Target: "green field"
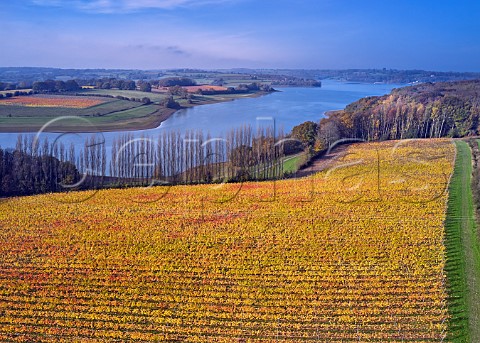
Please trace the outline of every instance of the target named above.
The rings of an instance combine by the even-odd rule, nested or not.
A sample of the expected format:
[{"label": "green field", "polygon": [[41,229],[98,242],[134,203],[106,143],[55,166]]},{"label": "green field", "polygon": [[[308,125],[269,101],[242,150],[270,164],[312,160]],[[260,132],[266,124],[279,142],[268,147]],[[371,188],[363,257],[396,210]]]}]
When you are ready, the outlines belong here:
[{"label": "green field", "polygon": [[[99,98],[106,101],[104,103],[86,108],[48,107],[33,107],[17,105],[0,105],[0,126],[2,131],[21,132],[35,131],[53,119],[61,117],[69,117],[84,118],[85,120],[70,119],[57,122],[56,126],[52,126],[51,129],[62,130],[85,130],[90,131],[119,129],[124,128],[136,128],[146,124],[150,126],[158,125],[160,121],[158,116],[151,116],[165,109],[157,105],[146,105],[140,102],[106,98]],[[139,118],[148,118],[144,123],[138,122]]]},{"label": "green field", "polygon": [[446,243],[447,255],[446,268],[449,287],[449,310],[451,318],[449,332],[451,342],[480,342],[480,327],[479,323],[480,317],[480,297],[478,290],[480,279],[480,252],[475,221],[471,184],[472,165],[471,153],[467,144],[462,141],[456,141],[457,153],[454,173],[450,183],[447,216],[445,225],[446,229]]},{"label": "green field", "polygon": [[36,107],[9,105],[0,105],[0,118],[8,118],[12,121],[16,118],[51,118],[61,116],[82,116],[89,117],[106,115],[115,112],[122,111],[138,107],[144,104],[137,102],[114,99],[110,99],[106,98],[104,103],[86,108],[49,107]]},{"label": "green field", "polygon": [[305,163],[308,159],[307,153],[303,152],[302,153],[292,156],[288,156],[284,159],[283,166],[283,172],[286,173],[293,173],[297,172],[301,165]]},{"label": "green field", "polygon": [[161,108],[157,105],[152,104],[150,105],[145,105],[136,107],[131,109],[127,109],[123,111],[118,111],[114,113],[110,114],[106,116],[101,116],[88,119],[92,121],[92,122],[97,123],[108,123],[114,121],[131,120],[129,119],[141,118],[149,116],[153,114]]},{"label": "green field", "polygon": [[[82,109],[76,108],[50,107],[34,107],[10,105],[0,106],[0,127],[2,132],[25,132],[38,130],[44,125],[55,118],[64,117],[75,117],[59,121],[49,129],[60,130],[86,131],[111,130],[130,128],[134,129],[138,128],[155,127],[171,113],[171,110],[162,107],[154,104],[146,105],[140,102],[112,99],[105,98],[106,102],[98,105]],[[74,118],[82,118],[86,120],[78,120]]]},{"label": "green field", "polygon": [[141,99],[147,96],[153,102],[160,102],[166,98],[166,94],[162,93],[150,92],[144,92],[132,90],[128,90],[106,89],[87,89],[82,91],[82,93],[92,95],[102,95],[121,96],[129,98],[137,98]]}]

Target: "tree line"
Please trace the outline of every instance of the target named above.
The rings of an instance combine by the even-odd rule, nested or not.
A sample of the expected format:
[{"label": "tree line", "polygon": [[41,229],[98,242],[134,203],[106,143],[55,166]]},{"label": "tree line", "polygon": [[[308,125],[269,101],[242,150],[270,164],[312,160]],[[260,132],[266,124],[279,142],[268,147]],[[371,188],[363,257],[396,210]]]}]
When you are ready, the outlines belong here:
[{"label": "tree line", "polygon": [[476,136],[480,134],[480,80],[462,81],[420,84],[413,86],[395,89],[389,95],[366,97],[348,105],[345,109],[328,113],[326,117],[317,122],[308,121],[296,126],[292,130],[290,137],[295,139],[292,143],[286,142],[284,152],[293,153],[302,149],[308,152],[311,157],[323,152],[342,139],[372,141],[424,138],[459,137]]},{"label": "tree line", "polygon": [[[170,77],[164,79],[149,81],[140,80],[136,82],[132,80],[122,80],[114,78],[67,80],[69,81],[54,80],[36,81],[31,84],[32,90],[17,90],[4,94],[0,94],[0,98],[7,97],[45,93],[51,93],[74,92],[80,91],[84,87],[92,87],[98,89],[138,90],[142,92],[151,92],[153,87],[159,88],[164,87],[168,87],[170,96],[177,95],[185,99],[191,99],[191,94],[183,87],[192,86],[198,84],[192,79],[184,77]],[[225,90],[205,90],[199,89],[196,93],[204,95],[227,94],[240,94],[259,91],[270,92],[275,90],[269,85],[254,82],[250,84],[241,84],[236,87],[229,87]],[[7,89],[16,89],[16,86],[8,84],[0,83],[0,90]],[[134,101],[142,101],[135,98],[118,97]],[[75,95],[82,95],[80,92]]]},{"label": "tree line", "polygon": [[19,136],[17,140],[16,148],[12,150],[0,148],[0,196],[8,196],[27,195],[61,191],[80,181],[80,174],[75,165],[75,150],[72,144],[68,149],[62,144],[55,145],[46,140],[40,142],[35,140],[31,137],[25,137]]},{"label": "tree line", "polygon": [[147,81],[141,80],[136,81],[130,80],[125,80],[114,78],[91,79],[83,80],[75,80],[81,86],[94,87],[98,89],[108,89],[131,90],[139,90],[143,92],[151,92],[152,87],[162,87],[185,86],[192,86],[197,85],[195,81],[189,78],[176,77],[163,78],[165,79]]},{"label": "tree line", "polygon": [[136,82],[132,80],[125,80],[113,78],[106,78],[96,79],[92,78],[90,79],[77,79],[75,80],[80,86],[85,87],[94,87],[100,89],[110,89],[131,90],[136,90],[137,86]]},{"label": "tree line", "polygon": [[236,87],[228,87],[224,90],[206,89],[198,89],[195,93],[202,95],[208,95],[229,94],[243,94],[256,92],[260,91],[265,92],[273,92],[276,90],[268,84],[263,84],[255,82],[248,84],[240,84]]},{"label": "tree line", "polygon": [[344,110],[332,112],[325,118],[320,121],[318,131],[324,143],[329,144],[340,138],[355,138],[369,141],[380,140],[418,138],[462,137],[480,134],[479,118],[480,114],[480,79],[471,81],[465,81],[434,83],[427,83],[393,90],[389,95],[363,98],[347,106]]},{"label": "tree line", "polygon": [[80,146],[71,144],[67,147],[63,143],[51,142],[47,139],[39,140],[27,135],[19,135],[15,149],[0,149],[0,196],[15,196],[74,190],[98,189],[104,187],[117,187],[162,184],[189,184],[274,179],[283,177],[283,158],[285,154],[284,133],[275,134],[274,128],[259,128],[255,131],[250,125],[230,130],[223,138],[213,138],[199,130],[190,130],[182,134],[177,131],[164,132],[156,137],[143,136],[139,137],[128,134],[119,135],[108,149],[103,139],[93,134]]},{"label": "tree line", "polygon": [[77,91],[81,89],[78,83],[74,80],[69,80],[65,82],[63,81],[45,80],[47,81],[34,82],[32,88],[34,92],[46,93],[59,92],[68,92]]},{"label": "tree line", "polygon": [[124,180],[134,180],[141,183],[146,183],[153,180],[158,180],[163,183],[176,184],[208,183],[215,182],[272,179],[283,176],[282,157],[284,156],[283,133],[275,134],[272,128],[260,128],[256,130],[248,125],[229,131],[224,138],[212,138],[207,132],[206,136],[201,130],[188,130],[183,135],[177,131],[164,132],[156,138],[143,136],[136,139],[132,134],[124,134],[113,140],[109,170],[109,174],[120,183]]}]

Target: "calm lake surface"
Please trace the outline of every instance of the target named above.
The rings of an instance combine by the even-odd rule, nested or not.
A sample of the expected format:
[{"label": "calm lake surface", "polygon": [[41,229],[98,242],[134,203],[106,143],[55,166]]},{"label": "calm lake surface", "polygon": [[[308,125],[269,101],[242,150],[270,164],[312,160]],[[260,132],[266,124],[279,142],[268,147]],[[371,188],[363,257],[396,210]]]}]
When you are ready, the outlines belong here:
[{"label": "calm lake surface", "polygon": [[[105,139],[107,151],[110,150],[112,141],[123,133],[131,132],[137,137],[144,135],[154,138],[166,130],[174,130],[182,132],[186,130],[202,130],[205,134],[209,131],[212,137],[220,137],[229,130],[246,124],[251,125],[254,129],[259,126],[281,128],[287,134],[294,126],[308,120],[319,121],[327,111],[341,109],[350,103],[367,96],[388,94],[393,88],[402,87],[401,85],[346,83],[329,80],[322,80],[322,88],[278,88],[279,92],[256,98],[249,98],[209,105],[205,105],[178,111],[158,127],[153,129],[133,131],[107,132],[95,134]],[[60,141],[68,146],[72,142],[76,145],[82,146],[91,133],[77,134],[42,133],[41,138],[48,137],[49,141]],[[18,133],[0,133],[0,147],[5,148],[15,148]]]}]

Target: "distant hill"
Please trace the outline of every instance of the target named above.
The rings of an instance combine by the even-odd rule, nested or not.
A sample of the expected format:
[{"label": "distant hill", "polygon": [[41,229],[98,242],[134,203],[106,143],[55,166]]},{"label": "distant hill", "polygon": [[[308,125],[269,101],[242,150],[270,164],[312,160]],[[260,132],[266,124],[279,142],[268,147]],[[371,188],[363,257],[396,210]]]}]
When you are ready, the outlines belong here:
[{"label": "distant hill", "polygon": [[[445,72],[418,70],[403,70],[385,69],[356,69],[334,70],[320,70],[316,69],[310,70],[286,69],[277,69],[255,70],[258,73],[265,74],[286,75],[301,78],[322,80],[325,79],[331,79],[348,82],[369,83],[406,84],[413,83],[436,82],[456,81],[463,80],[480,79],[480,73],[468,72]],[[251,69],[249,72],[252,73]]]},{"label": "distant hill", "polygon": [[0,82],[13,83],[43,81],[50,79],[57,80],[115,78],[120,79],[143,80],[153,80],[165,77],[187,77],[194,78],[198,75],[208,79],[225,78],[225,74],[254,77],[267,79],[283,85],[291,85],[298,86],[306,82],[306,86],[312,86],[312,80],[332,79],[349,82],[382,83],[391,83],[404,84],[418,82],[439,82],[476,79],[480,79],[480,73],[466,72],[446,72],[415,70],[375,69],[355,69],[335,70],[313,69],[249,69],[245,68],[210,70],[195,69],[145,70],[121,69],[73,69],[26,67],[0,67]]},{"label": "distant hill", "polygon": [[459,137],[480,134],[479,118],[480,114],[480,80],[466,81],[431,83],[426,83],[403,88],[395,89],[388,95],[377,97],[367,97],[348,105],[344,110],[331,112],[328,118],[322,119],[320,126],[320,136],[327,141],[344,137],[374,140],[417,138]]},{"label": "distant hill", "polygon": [[0,67],[0,81],[10,83],[28,82],[32,83],[36,81],[44,81],[49,79],[56,80],[83,79],[117,78],[122,79],[131,79],[135,80],[146,79],[155,79],[163,76],[165,74],[161,71],[144,71],[134,70],[112,69],[70,69],[52,68],[30,67]]},{"label": "distant hill", "polygon": [[329,78],[351,82],[379,83],[402,84],[414,83],[437,82],[457,81],[464,80],[480,79],[480,73],[468,72],[445,72],[418,70],[406,70],[384,69],[369,69],[365,70],[361,69],[351,69],[347,70],[320,70],[316,72],[316,76],[321,79],[325,79]]}]

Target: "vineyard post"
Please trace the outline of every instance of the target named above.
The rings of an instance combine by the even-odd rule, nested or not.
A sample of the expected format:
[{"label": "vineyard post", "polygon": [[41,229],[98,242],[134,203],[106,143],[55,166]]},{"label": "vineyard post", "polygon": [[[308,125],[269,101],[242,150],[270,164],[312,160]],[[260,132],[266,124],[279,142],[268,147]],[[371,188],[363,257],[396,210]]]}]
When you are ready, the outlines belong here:
[{"label": "vineyard post", "polygon": [[279,342],[280,332],[280,318],[278,318],[277,321],[276,339],[276,341],[277,343]]}]

